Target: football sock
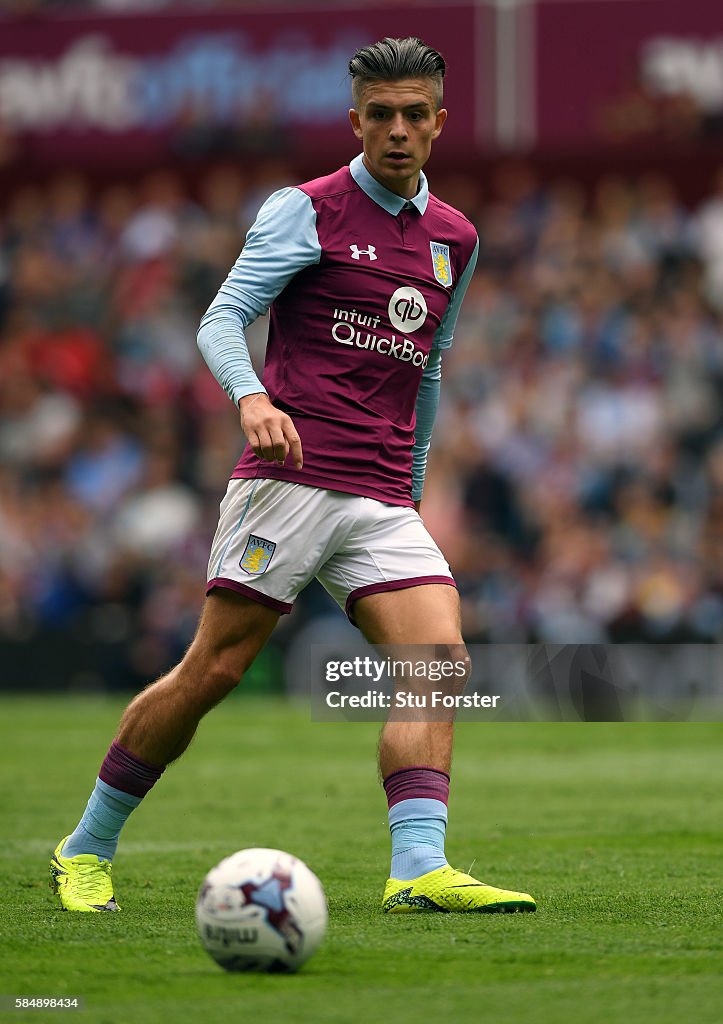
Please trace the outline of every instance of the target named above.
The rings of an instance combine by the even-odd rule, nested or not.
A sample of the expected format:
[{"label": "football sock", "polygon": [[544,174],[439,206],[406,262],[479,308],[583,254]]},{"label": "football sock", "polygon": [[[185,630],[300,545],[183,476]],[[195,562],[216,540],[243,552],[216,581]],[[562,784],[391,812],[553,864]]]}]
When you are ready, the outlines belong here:
[{"label": "football sock", "polygon": [[121,829],[130,814],[160,777],[164,769],[141,760],[114,741],[101,767],[99,776],[80,822],[63,846],[62,855],[68,857],[84,854],[95,854],[102,859],[111,860],[115,853]]},{"label": "football sock", "polygon": [[72,835],[66,840],[62,852],[62,856],[71,857],[80,854],[96,854],[99,858],[111,860],[115,853],[121,828],[132,811],[141,801],[141,797],[135,797],[107,785],[98,777],[82,818]]},{"label": "football sock", "polygon": [[410,767],[394,772],[383,780],[388,801],[392,851],[390,878],[409,880],[445,866],[447,862],[444,851],[447,819],[447,807],[449,791],[449,776],[445,773],[428,767]]}]

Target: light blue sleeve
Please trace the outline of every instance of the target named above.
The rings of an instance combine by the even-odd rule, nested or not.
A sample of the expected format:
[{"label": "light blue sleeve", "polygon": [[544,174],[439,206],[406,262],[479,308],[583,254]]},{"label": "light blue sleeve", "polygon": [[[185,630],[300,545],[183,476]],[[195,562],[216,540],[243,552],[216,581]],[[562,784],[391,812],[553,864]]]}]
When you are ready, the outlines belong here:
[{"label": "light blue sleeve", "polygon": [[316,214],[310,198],[298,188],[285,188],[275,193],[265,202],[248,234],[241,254],[201,321],[197,336],[198,347],[214,376],[235,404],[245,395],[265,391],[253,370],[245,337],[245,328],[268,310],[269,306],[297,273],[306,267],[319,262],[321,253],[316,227]]},{"label": "light blue sleeve", "polygon": [[461,306],[476,265],[479,249],[479,239],[476,244],[468,263],[459,280],[453,292],[448,306],[435,333],[432,348],[448,349],[452,344],[454,332]]},{"label": "light blue sleeve", "polygon": [[425,473],[432,432],[440,397],[441,383],[441,362],[442,350],[451,346],[459,311],[477,262],[479,241],[477,242],[468,263],[460,278],[434,337],[428,363],[423,373],[415,409],[416,417],[415,440],[412,452],[412,498],[415,502],[421,500],[423,491]]},{"label": "light blue sleeve", "polygon": [[431,350],[428,363],[423,373],[415,408],[416,415],[415,440],[412,452],[412,501],[421,501],[427,461],[433,427],[438,406],[441,386],[441,348]]}]

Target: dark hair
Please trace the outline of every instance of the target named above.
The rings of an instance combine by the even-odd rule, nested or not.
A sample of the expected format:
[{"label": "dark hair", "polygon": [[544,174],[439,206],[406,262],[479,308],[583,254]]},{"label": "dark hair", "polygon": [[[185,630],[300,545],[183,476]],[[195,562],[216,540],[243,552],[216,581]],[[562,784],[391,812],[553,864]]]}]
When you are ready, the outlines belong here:
[{"label": "dark hair", "polygon": [[369,81],[394,81],[411,78],[428,78],[434,81],[437,94],[437,108],[441,107],[444,75],[446,70],[445,61],[441,54],[416,37],[398,38],[387,37],[380,41],[357,50],[349,62],[349,73],[352,79],[352,93],[355,105],[358,107],[362,89]]}]

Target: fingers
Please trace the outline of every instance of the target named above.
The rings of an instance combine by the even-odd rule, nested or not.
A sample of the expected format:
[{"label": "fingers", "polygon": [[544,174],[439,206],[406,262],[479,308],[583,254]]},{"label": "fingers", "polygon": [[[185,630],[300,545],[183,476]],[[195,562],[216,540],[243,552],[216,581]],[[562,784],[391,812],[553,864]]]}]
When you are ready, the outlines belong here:
[{"label": "fingers", "polygon": [[300,438],[290,417],[267,402],[265,410],[262,406],[257,410],[249,409],[247,416],[242,416],[242,427],[256,456],[268,462],[273,462],[283,466],[290,452],[296,469],[300,470],[303,465],[303,452]]},{"label": "fingers", "polygon": [[301,441],[292,424],[292,428],[286,435],[288,441],[291,454],[295,468],[299,471],[303,466],[303,455]]},{"label": "fingers", "polygon": [[257,457],[269,462],[275,462],[282,466],[288,453],[288,446],[283,437],[278,435],[278,432],[265,428],[260,428],[255,435],[249,435],[249,441]]},{"label": "fingers", "polygon": [[302,465],[301,444],[299,437],[289,419],[289,428],[286,424],[280,425],[275,424],[263,431],[259,431],[258,438],[258,451],[254,448],[256,454],[267,462],[275,462],[281,466],[285,463],[290,450],[292,450],[295,468],[300,469]]}]

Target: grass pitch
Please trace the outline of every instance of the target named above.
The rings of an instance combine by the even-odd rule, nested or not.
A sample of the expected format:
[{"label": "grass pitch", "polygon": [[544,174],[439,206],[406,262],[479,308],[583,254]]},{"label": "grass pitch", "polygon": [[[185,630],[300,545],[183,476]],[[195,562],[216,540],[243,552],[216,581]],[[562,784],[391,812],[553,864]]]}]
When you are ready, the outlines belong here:
[{"label": "grass pitch", "polygon": [[[723,726],[715,724],[466,724],[459,727],[450,809],[449,860],[493,883],[531,891],[540,902],[537,915],[383,917],[378,908],[388,863],[386,804],[375,778],[376,725],[311,723],[307,712],[280,702],[231,699],[208,717],[190,751],[166,775],[126,826],[114,867],[120,915],[62,914],[47,887],[49,854],[78,819],[121,710],[118,702],[71,698],[0,702],[2,785],[0,995],[81,996],[83,1011],[7,1011],[6,1020],[76,1020],[81,1024],[289,1021],[319,1024],[385,1020],[392,1024],[444,1020],[535,1024],[718,1023],[723,1019],[723,898],[721,894]],[[321,876],[330,904],[330,930],[319,953],[296,976],[226,975],[209,959],[197,940],[193,916],[196,891],[205,872],[225,855],[245,846],[277,846],[299,855]]]}]

